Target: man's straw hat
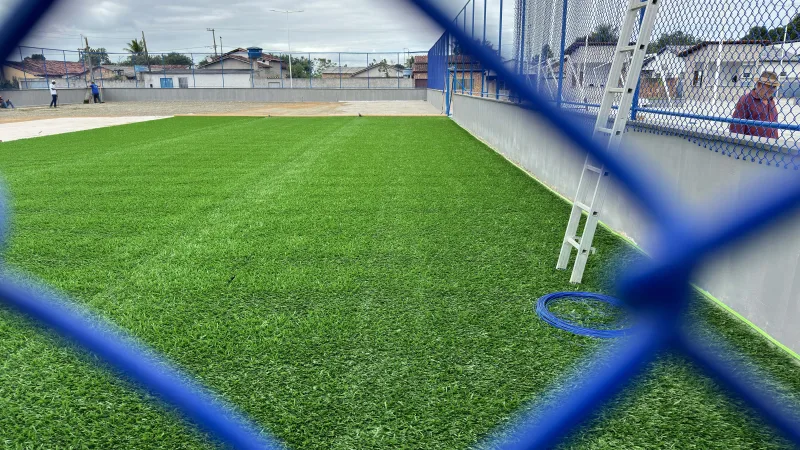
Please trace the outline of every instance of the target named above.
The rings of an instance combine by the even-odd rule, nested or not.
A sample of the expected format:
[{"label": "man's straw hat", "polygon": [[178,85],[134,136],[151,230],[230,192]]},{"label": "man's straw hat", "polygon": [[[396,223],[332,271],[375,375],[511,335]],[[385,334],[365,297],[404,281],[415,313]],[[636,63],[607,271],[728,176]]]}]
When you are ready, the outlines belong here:
[{"label": "man's straw hat", "polygon": [[756,82],[775,87],[778,87],[780,84],[778,77],[774,72],[768,71],[764,71],[760,76],[760,77],[756,79]]}]

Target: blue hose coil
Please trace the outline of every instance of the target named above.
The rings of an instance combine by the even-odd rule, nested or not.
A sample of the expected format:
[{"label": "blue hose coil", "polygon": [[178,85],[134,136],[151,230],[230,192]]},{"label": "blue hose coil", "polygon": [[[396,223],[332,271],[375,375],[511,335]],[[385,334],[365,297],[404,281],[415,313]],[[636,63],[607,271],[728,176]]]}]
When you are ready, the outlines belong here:
[{"label": "blue hose coil", "polygon": [[603,339],[623,337],[627,335],[631,332],[631,328],[615,329],[599,329],[586,327],[566,319],[557,316],[549,310],[549,305],[558,300],[564,298],[579,298],[584,300],[589,299],[607,303],[618,308],[627,309],[627,306],[620,300],[606,295],[587,292],[556,292],[544,296],[538,299],[536,306],[536,313],[547,323],[557,328],[579,335]]}]

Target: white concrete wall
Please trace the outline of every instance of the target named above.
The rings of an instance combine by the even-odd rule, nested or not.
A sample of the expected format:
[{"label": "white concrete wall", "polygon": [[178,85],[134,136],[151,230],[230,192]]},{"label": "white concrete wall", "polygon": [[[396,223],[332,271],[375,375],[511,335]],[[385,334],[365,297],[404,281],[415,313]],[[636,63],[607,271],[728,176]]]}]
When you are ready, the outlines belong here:
[{"label": "white concrete wall", "polygon": [[[800,353],[800,232],[800,211],[754,238],[714,256],[696,276],[697,284],[791,349]],[[797,175],[792,171],[733,159],[708,150],[683,138],[643,132],[626,133],[621,153],[640,165],[642,172],[660,176],[679,197],[681,203],[706,213],[716,208],[725,207],[732,211],[749,206],[741,201],[752,193],[752,181],[765,176],[774,178],[780,175]],[[567,198],[573,199],[580,176],[584,157],[533,113],[504,102],[459,95],[453,98],[453,119],[461,126],[484,141],[494,149]],[[653,226],[613,182],[603,209],[601,220],[614,229],[630,237],[646,250],[652,247]],[[429,91],[428,101],[436,105],[441,101],[439,92]],[[562,227],[551,231],[563,234],[568,219],[565,215]],[[554,253],[552,263],[554,268],[558,255]]]},{"label": "white concrete wall", "polygon": [[224,74],[224,79],[222,74],[214,74],[204,73],[200,70],[196,70],[194,76],[191,73],[187,74],[172,74],[144,73],[144,83],[140,83],[140,87],[149,88],[151,83],[155,89],[160,89],[160,82],[161,78],[171,78],[173,81],[173,88],[179,89],[179,78],[187,78],[188,88],[222,88],[224,84],[224,88],[247,88],[251,87],[250,73],[233,72]]},{"label": "white concrete wall", "polygon": [[[317,89],[317,88],[328,89],[336,89],[340,88],[349,89],[384,89],[399,88],[403,89],[414,88],[414,80],[407,78],[371,78],[373,79],[361,78],[343,77],[340,84],[339,78],[296,78],[292,80],[294,88]],[[267,87],[270,82],[281,81],[280,79],[276,80],[270,79],[256,79],[256,87]],[[285,88],[290,87],[290,79],[286,78],[282,82]],[[227,86],[227,74],[226,76],[226,88]]]},{"label": "white concrete wall", "polygon": [[327,102],[350,101],[426,101],[426,93],[424,89],[287,89],[238,89],[234,88],[218,89],[179,89],[108,89],[104,91],[105,100],[110,102],[133,101],[200,101],[204,102],[223,101],[262,102]]},{"label": "white concrete wall", "polygon": [[[9,90],[5,91],[0,91],[0,95],[5,99],[10,99],[16,107],[36,106],[49,105],[51,98],[48,90]],[[83,103],[87,90],[86,88],[81,89],[58,89],[59,104],[70,104]]]}]

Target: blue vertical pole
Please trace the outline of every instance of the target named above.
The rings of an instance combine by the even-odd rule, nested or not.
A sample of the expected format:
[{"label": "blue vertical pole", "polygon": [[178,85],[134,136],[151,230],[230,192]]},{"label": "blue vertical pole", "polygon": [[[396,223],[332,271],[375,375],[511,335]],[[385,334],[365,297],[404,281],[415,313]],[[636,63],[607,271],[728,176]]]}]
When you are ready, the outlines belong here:
[{"label": "blue vertical pole", "polygon": [[[640,91],[640,87],[641,77],[638,78],[636,88],[634,92],[631,111],[630,116],[630,120],[636,120],[636,117],[639,100]],[[645,9],[641,9],[640,12],[639,23],[640,28],[644,17]]]},{"label": "blue vertical pole", "polygon": [[88,84],[86,78],[86,71],[85,58],[85,54],[80,52],[79,53],[82,65],[83,70],[83,74],[85,85],[85,87],[88,87]]},{"label": "blue vertical pole", "polygon": [[341,57],[341,53],[342,52],[338,53],[338,61],[339,73],[340,89],[342,89],[342,72]]},{"label": "blue vertical pole", "polygon": [[562,0],[563,2],[562,23],[560,45],[559,77],[558,81],[557,98],[557,107],[561,108],[563,89],[564,68],[565,50],[566,28],[568,5],[568,0]]},{"label": "blue vertical pole", "polygon": [[[462,43],[461,48],[461,53],[462,73],[461,86],[461,90],[462,96],[465,92],[465,65],[466,61],[464,51],[464,47]],[[466,15],[467,11],[465,4],[464,9],[463,28],[464,34],[466,34],[467,26],[467,19]]]},{"label": "blue vertical pole", "polygon": [[162,54],[162,58],[161,61],[162,65],[163,75],[165,79],[167,78],[166,69],[166,64],[164,64],[164,59]]},{"label": "blue vertical pole", "polygon": [[[483,10],[484,14],[483,19],[483,36],[481,44],[483,46],[486,42],[486,33],[487,11],[487,0],[484,0],[484,5]],[[485,96],[484,95],[484,87],[486,84],[486,73],[481,63],[481,75],[482,79],[481,88],[481,97]],[[488,97],[488,87],[486,90]]]},{"label": "blue vertical pole", "polygon": [[23,69],[23,75],[25,84],[25,88],[28,89],[29,87],[27,80],[27,70],[21,49],[20,45],[18,48],[20,55],[20,59]]},{"label": "blue vertical pole", "polygon": [[[398,89],[400,89],[401,85],[401,77],[396,75],[397,77],[398,85]],[[398,52],[397,56],[397,60],[399,65],[400,58],[400,55]]]},{"label": "blue vertical pole", "polygon": [[[474,76],[474,65],[471,56],[470,61],[470,96],[474,95],[473,94]],[[475,4],[477,0],[472,0],[472,21],[471,34],[471,38],[474,42],[475,22]]]},{"label": "blue vertical pole", "polygon": [[69,78],[69,74],[66,60],[65,51],[62,50],[62,54],[64,62],[65,71],[65,75],[67,79],[67,86],[69,89],[70,85]]},{"label": "blue vertical pole", "polygon": [[46,59],[44,59],[44,49],[41,49],[42,54],[43,58],[43,63],[45,74],[46,79],[46,83],[48,87],[50,86],[49,77],[47,71]]},{"label": "blue vertical pole", "polygon": [[[498,43],[498,50],[501,61],[502,61],[502,39],[503,17],[503,0],[500,0],[499,38]],[[496,99],[499,100],[500,96],[499,82],[500,82],[499,76],[496,76]]]},{"label": "blue vertical pole", "polygon": [[[526,11],[527,1],[523,1],[522,17],[521,22],[521,38],[519,60],[520,61],[519,70],[520,75],[527,76],[524,72],[523,66],[524,62],[525,42],[525,35],[526,15]],[[521,96],[519,100],[521,104]]]},{"label": "blue vertical pole", "polygon": [[195,66],[192,53],[190,53],[192,72],[193,84],[193,88],[197,88],[196,87]]},{"label": "blue vertical pole", "polygon": [[309,77],[310,88],[314,89],[313,88],[313,67],[311,59],[311,55],[309,52],[308,57]]}]

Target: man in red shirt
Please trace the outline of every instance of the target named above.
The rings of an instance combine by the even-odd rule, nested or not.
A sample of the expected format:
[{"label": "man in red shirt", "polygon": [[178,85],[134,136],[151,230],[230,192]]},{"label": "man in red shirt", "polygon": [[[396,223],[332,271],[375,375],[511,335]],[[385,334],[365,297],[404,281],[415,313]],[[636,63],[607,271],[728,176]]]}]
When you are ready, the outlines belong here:
[{"label": "man in red shirt", "polygon": [[[741,97],[737,103],[732,117],[736,119],[770,122],[778,122],[778,113],[774,96],[780,84],[777,75],[770,71],[764,71],[756,81],[755,89]],[[733,133],[777,139],[779,135],[778,129],[766,127],[748,125],[735,123],[730,123],[730,131]]]}]

